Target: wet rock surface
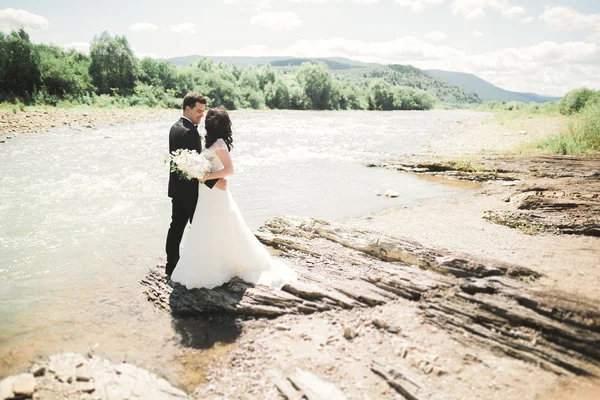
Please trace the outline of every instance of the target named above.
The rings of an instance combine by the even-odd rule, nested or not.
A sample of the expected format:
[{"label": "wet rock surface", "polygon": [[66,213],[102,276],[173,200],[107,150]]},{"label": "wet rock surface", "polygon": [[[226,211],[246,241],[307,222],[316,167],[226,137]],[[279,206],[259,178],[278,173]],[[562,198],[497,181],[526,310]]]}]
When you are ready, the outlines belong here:
[{"label": "wet rock surface", "polygon": [[512,208],[508,210],[489,210],[483,217],[495,223],[519,229],[530,234],[546,232],[592,236],[600,237],[600,156],[596,155],[587,158],[498,156],[493,157],[473,156],[470,161],[452,160],[429,160],[410,158],[368,165],[374,167],[380,167],[453,179],[477,181],[507,181],[507,187],[515,187],[504,199]]}]

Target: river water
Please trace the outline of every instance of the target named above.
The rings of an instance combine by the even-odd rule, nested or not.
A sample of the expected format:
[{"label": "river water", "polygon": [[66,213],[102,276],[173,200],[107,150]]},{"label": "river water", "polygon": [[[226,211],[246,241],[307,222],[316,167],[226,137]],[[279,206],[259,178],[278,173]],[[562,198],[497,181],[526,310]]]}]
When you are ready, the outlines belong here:
[{"label": "river water", "polygon": [[[103,127],[79,132],[65,129],[36,134],[16,134],[0,146],[0,377],[22,370],[33,356],[63,351],[84,352],[91,348],[115,361],[126,359],[168,377],[169,365],[178,344],[185,344],[186,326],[180,329],[146,303],[139,282],[149,267],[164,262],[164,242],[170,218],[170,202],[166,194],[169,167],[162,161],[168,150],[168,131],[173,120]],[[257,228],[272,215],[287,214],[342,220],[388,206],[413,203],[426,198],[450,195],[461,189],[394,171],[364,167],[364,163],[396,155],[422,152],[429,140],[462,128],[457,120],[484,118],[483,114],[464,111],[397,112],[361,112],[236,111],[232,113],[235,148],[231,151],[237,174],[229,179],[229,186],[250,228]],[[392,189],[401,195],[396,200],[374,195]]]}]

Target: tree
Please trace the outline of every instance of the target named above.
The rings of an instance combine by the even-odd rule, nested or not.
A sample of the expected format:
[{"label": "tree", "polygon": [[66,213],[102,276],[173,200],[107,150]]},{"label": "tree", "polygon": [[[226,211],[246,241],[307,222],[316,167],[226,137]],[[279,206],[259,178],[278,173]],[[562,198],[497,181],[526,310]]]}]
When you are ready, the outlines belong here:
[{"label": "tree", "polygon": [[41,82],[41,77],[39,61],[39,55],[35,48],[35,45],[30,42],[29,36],[22,28],[18,31],[13,31],[8,36],[0,32],[0,91],[5,97],[12,98],[16,96],[29,100]]},{"label": "tree", "polygon": [[288,88],[282,80],[278,79],[273,83],[269,82],[265,85],[264,89],[265,99],[266,106],[272,109],[286,109],[290,108],[290,93]]},{"label": "tree", "polygon": [[274,85],[277,77],[277,74],[274,68],[269,64],[265,65],[260,71],[259,76],[259,82],[261,90],[264,90],[267,85],[268,84],[270,83]]},{"label": "tree", "polygon": [[361,93],[361,89],[354,85],[346,83],[342,86],[340,96],[340,108],[343,109],[357,110],[366,108],[363,97],[365,96]]},{"label": "tree", "polygon": [[322,64],[303,63],[297,74],[297,79],[300,86],[306,97],[309,108],[322,110],[325,109],[331,109],[332,81],[331,73],[329,69],[326,65]]},{"label": "tree", "polygon": [[142,59],[139,65],[139,73],[138,80],[144,84],[163,88],[167,90],[176,88],[177,78],[176,70],[174,66],[165,60],[158,61],[148,57]]},{"label": "tree", "polygon": [[395,98],[391,85],[382,79],[376,79],[372,84],[369,89],[369,103],[370,109],[379,110],[389,110],[398,109],[397,104],[395,104]]},{"label": "tree", "polygon": [[126,95],[131,94],[135,86],[135,80],[137,69],[137,60],[125,36],[115,36],[113,39],[106,31],[92,41],[90,54],[91,58],[91,64],[89,70],[91,76],[94,84],[97,88],[99,94],[111,94],[115,92]]},{"label": "tree", "polygon": [[44,93],[57,98],[70,98],[72,99],[81,95],[88,94],[94,90],[88,70],[90,65],[90,58],[73,50],[66,52],[57,46],[49,45],[38,45],[38,49],[40,57],[41,83],[41,87]]}]

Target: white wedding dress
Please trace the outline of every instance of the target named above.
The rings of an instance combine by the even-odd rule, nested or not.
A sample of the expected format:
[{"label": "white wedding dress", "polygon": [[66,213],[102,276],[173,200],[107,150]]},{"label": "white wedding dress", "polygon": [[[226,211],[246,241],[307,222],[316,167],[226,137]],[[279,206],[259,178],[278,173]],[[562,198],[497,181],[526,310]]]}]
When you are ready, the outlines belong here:
[{"label": "white wedding dress", "polygon": [[[233,277],[238,277],[249,283],[264,285],[274,289],[280,289],[285,284],[296,280],[296,273],[287,265],[281,261],[273,258],[248,228],[229,190],[211,189],[200,183],[197,203],[192,223],[189,229],[181,257],[171,277],[172,281],[185,285],[188,289],[197,288],[214,288],[227,282]],[[221,138],[210,147],[201,152],[211,163],[211,172],[218,171],[224,167],[216,152],[219,148],[227,150],[227,146]]]}]

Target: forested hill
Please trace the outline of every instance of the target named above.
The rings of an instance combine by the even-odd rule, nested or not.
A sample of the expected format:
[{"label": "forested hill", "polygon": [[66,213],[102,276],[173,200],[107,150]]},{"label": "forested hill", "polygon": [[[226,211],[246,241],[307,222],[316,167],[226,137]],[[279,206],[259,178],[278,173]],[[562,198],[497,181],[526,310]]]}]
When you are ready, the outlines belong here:
[{"label": "forested hill", "polygon": [[332,70],[342,70],[355,68],[357,66],[346,63],[325,58],[317,58],[313,59],[309,58],[291,58],[293,59],[278,60],[270,62],[270,64],[276,67],[286,67],[301,66],[304,62],[318,63],[322,63],[328,66]]},{"label": "forested hill", "polygon": [[477,104],[482,102],[481,98],[475,94],[450,83],[438,79],[415,67],[407,65],[390,65],[383,66],[356,68],[340,70],[335,70],[334,73],[340,77],[345,77],[351,80],[365,80],[382,79],[393,86],[409,87],[416,89],[420,89],[434,96],[441,104],[452,105]]},{"label": "forested hill", "polygon": [[406,86],[424,90],[434,95],[441,103],[452,104],[474,104],[481,103],[482,99],[476,94],[470,91],[461,88],[451,83],[440,80],[421,70],[412,66],[402,65],[390,65],[386,68],[382,67],[376,68],[370,73],[370,77],[379,77],[384,79],[392,84],[402,86]]},{"label": "forested hill", "polygon": [[171,64],[178,66],[186,66],[193,62],[206,58],[218,62],[222,62],[235,65],[239,67],[250,66],[257,66],[269,64],[280,66],[299,66],[304,62],[321,62],[327,64],[330,68],[335,69],[338,67],[343,69],[351,67],[358,67],[375,66],[379,64],[366,63],[341,57],[313,58],[298,58],[286,56],[258,56],[254,57],[248,56],[212,56],[190,55],[191,56],[175,57],[167,59]]}]

